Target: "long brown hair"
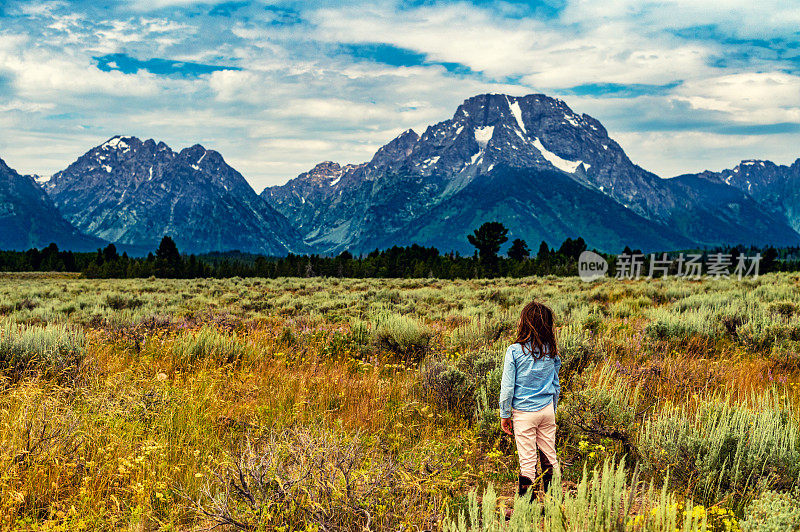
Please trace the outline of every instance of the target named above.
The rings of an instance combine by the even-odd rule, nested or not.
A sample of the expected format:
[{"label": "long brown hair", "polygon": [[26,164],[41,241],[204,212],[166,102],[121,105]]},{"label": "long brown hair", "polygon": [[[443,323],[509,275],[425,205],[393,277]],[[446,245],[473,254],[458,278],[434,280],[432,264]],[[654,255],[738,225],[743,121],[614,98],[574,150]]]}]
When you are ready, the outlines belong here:
[{"label": "long brown hair", "polygon": [[518,326],[515,342],[521,344],[524,353],[527,345],[530,341],[532,349],[531,355],[538,359],[546,355],[555,358],[558,354],[555,333],[555,325],[552,310],[544,304],[534,301],[529,303],[523,308]]}]

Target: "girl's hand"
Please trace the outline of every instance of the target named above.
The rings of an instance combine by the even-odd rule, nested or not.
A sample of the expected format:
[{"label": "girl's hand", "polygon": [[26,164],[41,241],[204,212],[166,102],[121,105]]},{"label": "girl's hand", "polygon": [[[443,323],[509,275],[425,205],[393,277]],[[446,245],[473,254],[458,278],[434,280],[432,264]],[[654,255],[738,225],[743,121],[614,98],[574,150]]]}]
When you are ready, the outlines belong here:
[{"label": "girl's hand", "polygon": [[513,436],[513,428],[512,419],[510,418],[501,418],[501,429],[507,434]]}]

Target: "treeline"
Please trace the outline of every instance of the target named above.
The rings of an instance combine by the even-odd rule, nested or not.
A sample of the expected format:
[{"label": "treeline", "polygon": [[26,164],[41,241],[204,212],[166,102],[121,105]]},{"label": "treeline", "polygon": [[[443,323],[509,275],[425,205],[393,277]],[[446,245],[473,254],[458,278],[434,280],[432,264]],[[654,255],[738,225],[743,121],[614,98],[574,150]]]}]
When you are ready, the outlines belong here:
[{"label": "treeline", "polygon": [[[238,252],[197,255],[183,255],[169,236],[163,238],[157,250],[145,257],[131,257],[124,253],[120,255],[113,244],[91,253],[60,251],[54,243],[41,250],[15,251],[0,251],[0,271],[38,271],[79,272],[88,278],[159,278],[300,277],[318,276],[360,278],[418,278],[465,279],[491,277],[521,277],[535,275],[571,276],[578,274],[578,257],[588,247],[582,238],[568,238],[557,248],[552,248],[545,242],[541,242],[536,253],[532,254],[526,242],[520,239],[514,240],[503,257],[498,252],[507,239],[507,229],[499,222],[489,222],[474,231],[467,239],[475,248],[474,255],[462,255],[456,252],[441,253],[435,248],[416,245],[378,250],[357,257],[346,251],[334,257],[315,255],[289,255],[285,257],[269,257]],[[716,253],[753,256],[759,252],[762,258],[760,273],[772,271],[800,271],[800,247],[789,248],[730,246],[695,251],[706,257]],[[616,256],[604,254],[614,270]],[[622,253],[637,254],[642,252],[625,247]]]},{"label": "treeline", "polygon": [[498,276],[561,275],[577,275],[577,258],[586,247],[582,239],[569,239],[556,250],[543,243],[536,257],[531,259],[528,252],[515,258],[499,257],[464,256],[457,253],[442,254],[435,248],[416,245],[377,250],[357,258],[347,251],[333,257],[314,255],[307,256],[290,254],[282,258],[236,253],[228,260],[223,253],[206,256],[182,255],[170,237],[164,237],[157,251],[144,258],[134,258],[118,255],[112,244],[96,253],[91,261],[81,271],[87,278],[137,278],[153,276],[171,278],[226,277],[311,277],[316,276],[362,278],[408,278],[431,277],[446,279],[460,279]]},{"label": "treeline", "polygon": [[95,259],[95,253],[85,253],[59,250],[56,244],[52,243],[43,249],[32,248],[26,251],[0,251],[0,271],[15,272],[45,271],[50,272],[81,272]]},{"label": "treeline", "polygon": [[79,272],[88,278],[145,278],[149,277],[172,278],[284,277],[291,276],[307,277],[316,276],[366,278],[408,278],[431,277],[446,279],[458,279],[502,276],[557,275],[577,275],[577,258],[586,247],[583,239],[567,239],[558,249],[552,249],[543,241],[535,257],[531,258],[527,245],[521,241],[516,241],[509,251],[509,257],[501,257],[491,250],[478,251],[472,256],[456,253],[441,253],[435,248],[416,245],[379,250],[357,257],[346,251],[334,257],[315,255],[310,256],[289,254],[285,257],[270,257],[237,252],[202,255],[182,255],[171,238],[164,237],[156,251],[145,257],[131,257],[124,253],[120,255],[113,243],[92,253],[60,251],[54,243],[41,250],[15,251],[0,251],[0,271],[38,271]]}]

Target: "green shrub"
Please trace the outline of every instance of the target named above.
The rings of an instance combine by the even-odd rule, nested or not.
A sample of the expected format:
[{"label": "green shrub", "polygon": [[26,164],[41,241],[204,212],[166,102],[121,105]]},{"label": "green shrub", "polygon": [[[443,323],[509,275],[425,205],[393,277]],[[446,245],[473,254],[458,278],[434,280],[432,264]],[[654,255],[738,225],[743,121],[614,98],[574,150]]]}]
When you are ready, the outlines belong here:
[{"label": "green shrub", "polygon": [[780,316],[786,320],[788,320],[798,312],[798,304],[792,301],[783,300],[770,303],[768,306],[768,311],[772,313]]},{"label": "green shrub", "polygon": [[639,401],[639,389],[631,389],[626,382],[609,369],[604,369],[595,382],[590,381],[588,373],[575,380],[569,391],[562,388],[562,398],[557,412],[560,428],[565,433],[582,439],[587,437],[597,440],[611,440],[619,443],[622,447],[624,454],[633,455],[632,439]]},{"label": "green shrub", "polygon": [[368,344],[370,336],[370,331],[369,322],[358,318],[351,318],[349,322],[350,324],[350,334],[353,341],[356,345],[363,346]]},{"label": "green shrub", "polygon": [[475,386],[467,374],[447,362],[440,361],[429,365],[421,370],[420,386],[423,397],[437,409],[450,411],[462,417],[467,418],[471,417],[475,406]]},{"label": "green shrub", "polygon": [[400,315],[381,315],[373,324],[373,337],[377,345],[394,353],[406,359],[420,359],[428,349],[434,332],[426,325],[406,316]]},{"label": "green shrub", "polygon": [[717,399],[701,401],[695,413],[682,406],[667,405],[657,418],[649,420],[643,427],[638,442],[638,448],[646,464],[655,471],[670,469],[674,479],[684,484],[695,482],[694,491],[696,496],[708,501],[717,500],[729,492],[742,496],[754,488],[765,485],[787,488],[794,485],[800,473],[800,433],[789,404],[771,397],[757,399],[754,407]]},{"label": "green shrub", "polygon": [[477,393],[477,398],[475,414],[476,422],[476,427],[478,438],[484,442],[492,443],[497,441],[503,435],[500,425],[500,419],[497,401],[491,401],[488,395],[485,387],[480,387]]},{"label": "green shrub", "polygon": [[493,290],[488,294],[487,300],[495,303],[503,308],[508,308],[510,305],[509,299],[507,291],[501,290]]},{"label": "green shrub", "polygon": [[710,311],[704,308],[693,310],[687,310],[683,312],[676,312],[672,309],[660,308],[650,309],[648,315],[651,320],[644,330],[649,336],[659,340],[687,341],[693,337],[712,338],[717,334],[716,322],[711,317]]},{"label": "green shrub", "polygon": [[29,298],[25,298],[17,304],[17,309],[22,310],[32,310],[38,307],[39,303]]},{"label": "green shrub", "polygon": [[503,359],[499,357],[497,352],[487,351],[482,350],[477,352],[467,352],[460,357],[457,364],[460,369],[467,373],[472,381],[476,382],[481,382],[496,368],[502,365]]},{"label": "green shrub", "polygon": [[800,530],[800,502],[797,498],[785,493],[766,491],[748,505],[744,513],[745,517],[739,524],[742,532],[773,532],[796,531]]},{"label": "green shrub", "polygon": [[507,340],[510,334],[514,329],[514,322],[507,316],[501,316],[493,317],[479,316],[455,328],[450,335],[450,344],[455,347],[469,349],[476,349],[482,346],[491,345],[505,336]]},{"label": "green shrub", "polygon": [[181,366],[191,366],[202,360],[212,360],[218,363],[231,363],[242,360],[248,351],[247,347],[238,341],[238,336],[234,333],[230,335],[223,334],[212,327],[203,326],[195,335],[184,335],[177,338],[172,345],[171,353],[173,358],[173,362]]},{"label": "green shrub", "polygon": [[393,304],[400,304],[402,301],[402,294],[397,290],[393,290],[385,289],[378,292],[375,297],[376,301],[381,301]]},{"label": "green shrub", "polygon": [[488,344],[492,344],[513,331],[515,326],[511,320],[499,318],[495,318],[486,325],[484,332],[485,339]]},{"label": "green shrub", "polygon": [[114,310],[136,309],[143,305],[142,301],[134,297],[128,297],[118,294],[110,294],[106,296],[105,306]]},{"label": "green shrub", "polygon": [[34,326],[16,325],[10,320],[5,320],[0,323],[0,370],[15,380],[27,373],[37,373],[49,376],[55,376],[74,371],[86,355],[86,338],[82,331],[62,325],[52,324],[44,326]]},{"label": "green shrub", "polygon": [[559,354],[562,364],[559,375],[562,388],[567,388],[575,377],[582,373],[588,367],[599,360],[599,355],[596,351],[594,343],[589,333],[582,330],[578,324],[571,324],[561,330],[557,339],[559,350]]}]

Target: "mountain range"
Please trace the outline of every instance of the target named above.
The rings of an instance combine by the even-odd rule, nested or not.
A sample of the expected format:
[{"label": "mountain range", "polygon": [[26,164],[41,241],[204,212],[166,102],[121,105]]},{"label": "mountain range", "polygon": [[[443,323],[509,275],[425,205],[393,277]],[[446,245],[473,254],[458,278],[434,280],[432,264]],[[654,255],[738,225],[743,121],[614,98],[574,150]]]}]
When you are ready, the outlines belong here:
[{"label": "mountain range", "polygon": [[117,136],[92,149],[42,185],[61,213],[81,232],[130,248],[155,249],[164,235],[170,235],[182,251],[197,252],[238,249],[270,255],[284,255],[297,247],[303,249],[299,235],[284,216],[280,214],[256,194],[241,174],[228,165],[219,153],[196,145],[176,153],[164,143],[130,137]]},{"label": "mountain range", "polygon": [[52,201],[31,176],[23,176],[12,169],[0,158],[0,248],[4,249],[19,250],[44,247],[53,242],[57,242],[61,247],[78,251],[91,251],[104,244],[103,240],[83,234],[61,216]]},{"label": "mountain range", "polygon": [[670,250],[723,244],[790,245],[800,243],[800,159],[790,166],[779,166],[769,161],[745,160],[729,171],[688,174],[666,180],[634,164],[597,119],[573,112],[564,101],[537,94],[520,97],[488,93],[467,99],[449,119],[430,126],[420,135],[409,129],[378,150],[369,162],[343,165],[326,160],[280,186],[267,187],[260,195],[216,152],[197,145],[176,152],[162,142],[115,135],[45,181],[19,175],[0,161],[0,249],[20,249],[55,242],[62,248],[91,249],[110,241],[137,253],[154,249],[163,235],[171,235],[181,250],[191,252],[237,250],[280,256],[289,252],[335,254],[345,250],[358,254],[379,248],[416,243],[444,250],[472,251],[465,236],[485,221],[497,220],[508,226],[510,238],[523,238],[533,247],[543,240],[554,246],[568,237],[582,236],[591,247],[615,253],[627,245],[645,250]]},{"label": "mountain range", "polygon": [[468,98],[456,111],[453,118],[428,127],[421,136],[408,130],[379,150],[366,164],[346,165],[326,162],[280,186],[266,188],[261,196],[291,221],[311,248],[334,254],[345,249],[358,252],[399,244],[422,243],[442,249],[470,250],[465,236],[484,221],[497,219],[509,227],[511,237],[534,243],[544,240],[552,244],[579,235],[601,250],[619,250],[627,244],[645,249],[672,249],[727,243],[798,243],[797,227],[790,227],[791,208],[765,207],[748,191],[704,173],[664,180],[634,164],[598,121],[585,114],[577,115],[563,101],[538,94],[521,97],[487,94]]}]

